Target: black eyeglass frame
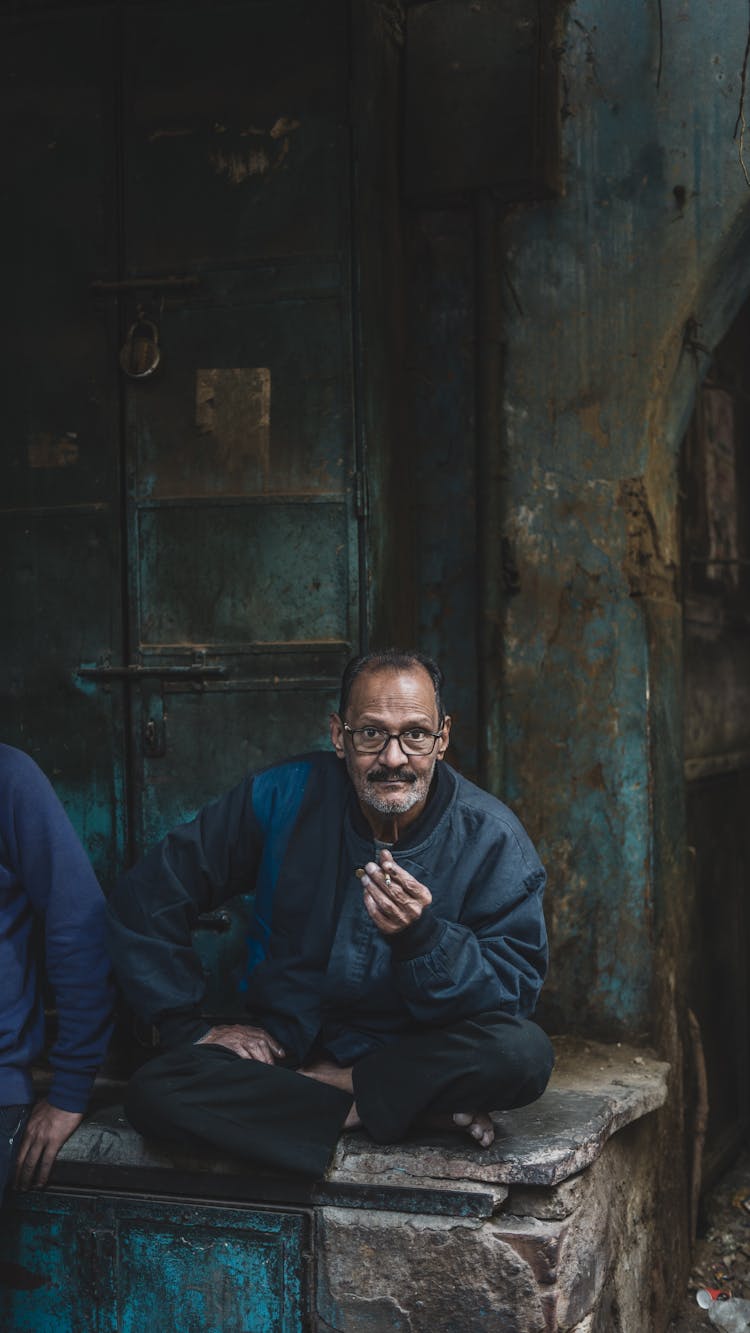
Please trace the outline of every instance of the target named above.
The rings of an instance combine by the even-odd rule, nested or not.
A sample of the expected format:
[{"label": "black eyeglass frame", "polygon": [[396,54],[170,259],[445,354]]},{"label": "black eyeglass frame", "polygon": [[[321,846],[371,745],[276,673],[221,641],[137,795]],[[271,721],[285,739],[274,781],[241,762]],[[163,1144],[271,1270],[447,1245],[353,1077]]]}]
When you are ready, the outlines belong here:
[{"label": "black eyeglass frame", "polygon": [[417,751],[405,751],[401,737],[415,727],[408,728],[400,733],[388,733],[385,740],[380,748],[375,750],[358,750],[354,738],[355,732],[364,730],[365,728],[353,728],[347,723],[342,723],[344,731],[349,733],[352,738],[352,743],[355,753],[375,755],[381,754],[387,747],[392,739],[396,739],[402,753],[406,758],[417,757],[425,757],[431,755],[434,751],[437,740],[441,737],[445,720],[443,717],[440,724],[440,728],[436,733],[425,732],[433,738],[432,745],[429,750]]}]

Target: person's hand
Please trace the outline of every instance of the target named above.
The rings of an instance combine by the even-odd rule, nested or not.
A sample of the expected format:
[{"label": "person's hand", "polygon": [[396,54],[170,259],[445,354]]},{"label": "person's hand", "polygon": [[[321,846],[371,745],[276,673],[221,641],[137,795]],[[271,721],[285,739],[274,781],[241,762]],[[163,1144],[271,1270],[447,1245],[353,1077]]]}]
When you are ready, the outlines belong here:
[{"label": "person's hand", "polygon": [[66,1111],[52,1105],[45,1100],[40,1100],[32,1109],[23,1134],[15,1169],[14,1182],[17,1189],[26,1190],[35,1185],[39,1187],[46,1185],[53,1164],[60,1149],[83,1119],[83,1114]]},{"label": "person's hand", "polygon": [[404,929],[418,919],[432,900],[430,890],[394,862],[389,850],[382,850],[379,854],[379,864],[368,862],[365,866],[361,881],[364,893],[364,905],[373,922],[385,934],[394,934]]},{"label": "person's hand", "polygon": [[279,1043],[264,1029],[252,1026],[236,1024],[237,1025],[219,1025],[211,1028],[196,1044],[217,1044],[225,1047],[241,1057],[273,1065],[277,1058],[284,1058],[285,1052]]}]

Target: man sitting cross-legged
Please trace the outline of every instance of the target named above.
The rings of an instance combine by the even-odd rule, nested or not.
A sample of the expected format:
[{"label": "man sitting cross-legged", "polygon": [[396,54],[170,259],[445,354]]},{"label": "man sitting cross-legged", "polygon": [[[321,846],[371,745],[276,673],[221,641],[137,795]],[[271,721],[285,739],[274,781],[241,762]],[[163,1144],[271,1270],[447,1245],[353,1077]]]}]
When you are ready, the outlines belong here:
[{"label": "man sitting cross-legged", "polygon": [[[546,1087],[553,1061],[549,1040],[530,1019],[546,971],[547,949],[541,902],[545,874],[529,838],[508,808],[443,764],[451,721],[443,712],[440,670],[421,654],[388,650],[352,660],[344,672],[339,709],[329,721],[334,753],[314,753],[273,765],[249,777],[168,837],[120,881],[109,903],[111,950],[124,994],[136,1012],[158,1026],[163,1050],[137,1072],[128,1089],[125,1112],[140,1133],[181,1142],[202,1141],[253,1160],[318,1176],[326,1170],[341,1129],[361,1124],[378,1142],[398,1141],[414,1123],[459,1127],[485,1148],[495,1134],[488,1111],[531,1103]],[[240,893],[255,894],[247,967],[235,1022],[212,1026],[200,1013],[205,981],[190,936],[198,916]]]}]

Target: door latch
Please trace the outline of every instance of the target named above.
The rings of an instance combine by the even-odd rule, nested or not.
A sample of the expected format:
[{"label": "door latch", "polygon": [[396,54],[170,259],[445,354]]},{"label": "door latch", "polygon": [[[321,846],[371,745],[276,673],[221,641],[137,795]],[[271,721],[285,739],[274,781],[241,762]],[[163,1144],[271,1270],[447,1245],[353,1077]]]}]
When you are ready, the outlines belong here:
[{"label": "door latch", "polygon": [[143,724],[142,729],[143,751],[146,756],[152,758],[164,757],[166,750],[166,715],[164,705],[164,699],[161,687],[146,687],[142,690]]}]

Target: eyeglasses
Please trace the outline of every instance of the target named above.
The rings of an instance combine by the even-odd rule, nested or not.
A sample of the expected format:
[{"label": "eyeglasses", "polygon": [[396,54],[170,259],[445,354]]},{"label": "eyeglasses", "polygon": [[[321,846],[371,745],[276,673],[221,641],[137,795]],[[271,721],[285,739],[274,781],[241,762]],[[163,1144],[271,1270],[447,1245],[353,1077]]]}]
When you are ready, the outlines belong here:
[{"label": "eyeglasses", "polygon": [[442,734],[442,729],[434,733],[418,727],[412,727],[400,733],[390,733],[383,729],[371,726],[354,729],[344,722],[343,728],[351,737],[353,748],[357,753],[376,754],[384,750],[392,739],[396,740],[405,755],[427,755],[433,752],[437,740]]}]

